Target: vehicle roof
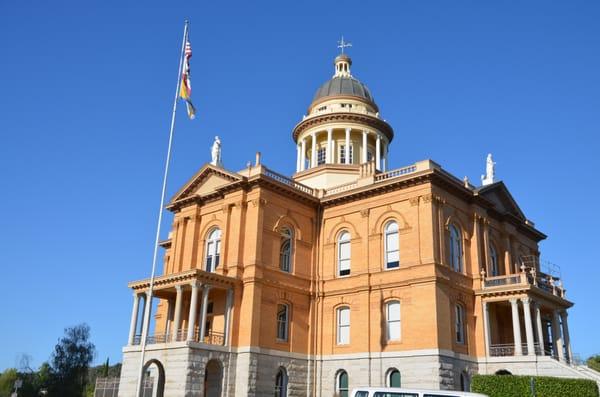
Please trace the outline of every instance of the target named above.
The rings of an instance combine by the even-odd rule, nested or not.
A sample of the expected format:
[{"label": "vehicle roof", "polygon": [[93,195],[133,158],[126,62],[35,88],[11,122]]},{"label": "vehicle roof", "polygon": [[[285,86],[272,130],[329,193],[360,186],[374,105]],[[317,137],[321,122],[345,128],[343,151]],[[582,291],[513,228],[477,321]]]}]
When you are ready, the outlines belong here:
[{"label": "vehicle roof", "polygon": [[489,397],[483,394],[469,392],[450,390],[421,389],[404,388],[384,387],[358,387],[352,389],[352,392],[358,391],[379,392],[392,392],[415,393],[442,394],[440,395],[451,393],[459,393],[465,396],[470,397]]}]

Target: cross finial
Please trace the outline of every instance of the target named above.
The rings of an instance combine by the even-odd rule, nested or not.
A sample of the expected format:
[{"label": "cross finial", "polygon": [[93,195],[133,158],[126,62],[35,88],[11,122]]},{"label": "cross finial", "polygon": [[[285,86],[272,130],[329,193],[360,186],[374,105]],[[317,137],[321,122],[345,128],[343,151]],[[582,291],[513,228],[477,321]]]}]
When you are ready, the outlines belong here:
[{"label": "cross finial", "polygon": [[338,41],[338,45],[337,47],[341,49],[341,54],[343,54],[345,48],[352,47],[352,44],[348,42],[344,41],[344,39],[343,34],[340,41]]}]

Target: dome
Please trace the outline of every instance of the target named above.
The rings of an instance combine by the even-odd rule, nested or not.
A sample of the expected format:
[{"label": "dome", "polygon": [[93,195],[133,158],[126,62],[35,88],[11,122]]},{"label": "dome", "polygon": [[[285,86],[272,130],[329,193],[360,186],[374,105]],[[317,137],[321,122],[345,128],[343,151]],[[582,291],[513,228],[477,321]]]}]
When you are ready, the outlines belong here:
[{"label": "dome", "polygon": [[351,58],[345,54],[340,54],[334,59],[335,70],[335,74],[330,80],[326,82],[317,90],[312,102],[311,107],[318,103],[330,98],[339,97],[353,97],[366,103],[376,109],[377,109],[373,96],[367,86],[351,75],[350,70],[352,63]]},{"label": "dome", "polygon": [[365,84],[352,77],[336,76],[330,80],[323,84],[317,91],[313,99],[313,103],[318,102],[328,97],[343,96],[349,96],[356,97],[363,100],[376,107],[372,94]]}]

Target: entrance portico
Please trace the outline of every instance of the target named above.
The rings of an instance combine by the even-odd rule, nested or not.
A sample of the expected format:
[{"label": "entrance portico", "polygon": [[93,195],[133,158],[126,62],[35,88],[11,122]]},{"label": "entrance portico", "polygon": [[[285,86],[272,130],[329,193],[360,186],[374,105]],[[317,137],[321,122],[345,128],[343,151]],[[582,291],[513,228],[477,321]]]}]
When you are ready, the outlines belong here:
[{"label": "entrance portico", "polygon": [[[167,343],[185,341],[227,346],[230,344],[230,334],[232,310],[236,280],[225,276],[194,269],[189,271],[157,277],[154,284],[153,297],[160,300],[159,305],[166,304],[167,308],[165,318],[156,317],[156,323],[154,327],[154,333],[145,337],[147,344]],[[142,323],[145,310],[140,310],[140,301],[143,301],[142,307],[149,303],[148,297],[149,279],[129,283],[129,287],[134,290],[134,298],[128,342],[129,346],[139,345],[144,338],[139,330]]]}]

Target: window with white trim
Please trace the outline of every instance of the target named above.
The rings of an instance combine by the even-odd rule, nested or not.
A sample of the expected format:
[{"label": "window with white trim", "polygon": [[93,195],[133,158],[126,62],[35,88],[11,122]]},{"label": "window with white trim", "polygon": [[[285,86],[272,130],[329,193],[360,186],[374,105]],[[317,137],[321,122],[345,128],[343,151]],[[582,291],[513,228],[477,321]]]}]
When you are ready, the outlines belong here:
[{"label": "window with white trim", "polygon": [[206,246],[205,268],[207,272],[214,272],[218,266],[220,261],[220,255],[221,233],[220,229],[216,228],[210,231],[207,239]]},{"label": "window with white trim", "polygon": [[497,252],[493,244],[489,243],[489,252],[490,256],[489,263],[490,268],[489,269],[489,276],[498,276],[499,274],[498,257]]},{"label": "window with white trim", "polygon": [[396,300],[386,303],[386,320],[387,326],[386,333],[388,341],[397,341],[401,339],[401,323],[400,302]]},{"label": "window with white trim", "polygon": [[384,239],[385,261],[385,268],[388,269],[399,268],[399,238],[398,225],[396,221],[391,221],[386,224],[385,228]]},{"label": "window with white trim", "polygon": [[291,230],[287,228],[283,228],[281,232],[280,253],[280,270],[287,272],[291,272],[292,252],[292,240],[293,234]]},{"label": "window with white trim", "polygon": [[348,397],[349,395],[349,381],[347,372],[344,370],[342,370],[338,372],[336,381],[336,385],[335,389],[339,397]]},{"label": "window with white trim", "polygon": [[462,272],[463,268],[463,249],[460,229],[456,225],[450,224],[449,229],[450,263],[453,270],[458,272]]},{"label": "window with white trim", "polygon": [[390,387],[401,387],[401,375],[398,369],[394,368],[392,368],[388,371],[387,382],[387,386]]},{"label": "window with white trim", "polygon": [[281,341],[288,341],[289,317],[289,306],[286,304],[277,304],[277,339]]},{"label": "window with white trim", "polygon": [[[340,155],[340,163],[345,164],[346,160],[346,146],[345,144],[343,145],[339,145]],[[353,145],[351,144],[349,148],[349,163],[352,164],[353,162]]]},{"label": "window with white trim", "polygon": [[342,307],[337,309],[337,345],[345,345],[350,343],[350,307]]},{"label": "window with white trim", "polygon": [[343,231],[338,238],[338,276],[345,276],[350,275],[351,257],[351,237],[349,232]]},{"label": "window with white trim", "polygon": [[286,370],[282,367],[280,367],[278,371],[276,376],[275,387],[275,397],[287,397],[287,390],[288,378]]},{"label": "window with white trim", "polygon": [[319,148],[317,152],[317,165],[320,165],[325,164],[326,160],[326,148],[322,147],[324,148]]}]

